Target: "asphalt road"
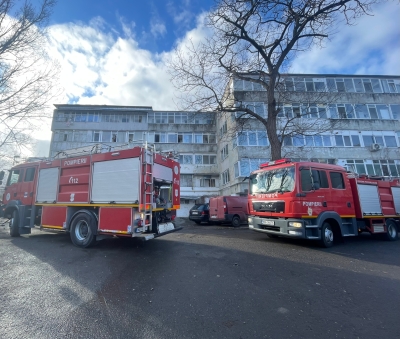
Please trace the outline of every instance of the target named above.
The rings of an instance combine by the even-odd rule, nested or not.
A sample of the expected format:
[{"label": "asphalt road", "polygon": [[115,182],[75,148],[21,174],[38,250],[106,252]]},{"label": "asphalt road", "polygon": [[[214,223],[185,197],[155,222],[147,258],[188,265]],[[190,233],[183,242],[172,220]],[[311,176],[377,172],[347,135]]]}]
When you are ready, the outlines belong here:
[{"label": "asphalt road", "polygon": [[400,338],[400,242],[387,242],[373,239],[369,235],[349,239],[329,249],[322,249],[312,242],[272,239],[243,227],[236,229],[226,226],[198,226],[181,218],[180,223],[186,226],[183,230],[142,244],[115,238],[103,240],[91,249],[80,249],[73,246],[68,235],[34,231],[33,235],[9,238],[7,226],[0,225],[0,338],[34,338],[43,339],[68,338],[291,338]]}]

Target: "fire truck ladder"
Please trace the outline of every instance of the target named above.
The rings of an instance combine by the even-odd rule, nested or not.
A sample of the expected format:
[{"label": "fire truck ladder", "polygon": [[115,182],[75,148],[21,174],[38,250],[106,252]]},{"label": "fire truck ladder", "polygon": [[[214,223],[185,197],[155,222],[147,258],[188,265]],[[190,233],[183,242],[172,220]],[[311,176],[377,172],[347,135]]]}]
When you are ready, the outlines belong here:
[{"label": "fire truck ladder", "polygon": [[143,189],[143,198],[141,206],[143,206],[140,212],[144,213],[144,226],[148,226],[152,229],[152,223],[153,201],[153,170],[154,158],[155,146],[149,145],[148,146],[147,141],[143,148],[142,153],[142,168],[143,182],[145,186]]}]

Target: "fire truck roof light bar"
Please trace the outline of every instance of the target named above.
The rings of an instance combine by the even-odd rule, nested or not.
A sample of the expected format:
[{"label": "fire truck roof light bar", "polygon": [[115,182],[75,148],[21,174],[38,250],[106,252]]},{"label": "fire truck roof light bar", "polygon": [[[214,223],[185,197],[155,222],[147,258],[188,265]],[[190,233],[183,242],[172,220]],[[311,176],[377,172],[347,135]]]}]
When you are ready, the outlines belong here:
[{"label": "fire truck roof light bar", "polygon": [[284,159],[281,159],[264,163],[260,165],[260,169],[263,168],[276,165],[282,164],[286,163],[291,162],[291,159],[287,158],[282,158]]}]

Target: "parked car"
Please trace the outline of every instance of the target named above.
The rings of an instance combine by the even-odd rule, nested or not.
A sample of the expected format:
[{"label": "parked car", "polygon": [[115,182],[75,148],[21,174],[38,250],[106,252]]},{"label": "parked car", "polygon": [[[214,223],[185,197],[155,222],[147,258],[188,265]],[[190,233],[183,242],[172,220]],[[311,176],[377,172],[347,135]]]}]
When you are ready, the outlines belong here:
[{"label": "parked car", "polygon": [[202,222],[209,222],[209,204],[207,203],[205,204],[197,204],[192,207],[189,212],[189,219],[195,222],[196,224],[200,224]]},{"label": "parked car", "polygon": [[210,198],[209,206],[210,212],[210,221],[218,223],[230,223],[234,227],[239,227],[243,223],[247,223],[248,219],[248,196],[219,196],[217,197]]}]

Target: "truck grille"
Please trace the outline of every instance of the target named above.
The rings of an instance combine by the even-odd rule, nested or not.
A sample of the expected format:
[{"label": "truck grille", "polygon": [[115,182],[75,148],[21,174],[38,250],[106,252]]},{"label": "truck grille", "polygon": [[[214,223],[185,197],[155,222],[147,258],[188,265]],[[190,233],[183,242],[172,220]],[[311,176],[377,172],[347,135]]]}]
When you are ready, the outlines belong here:
[{"label": "truck grille", "polygon": [[256,202],[253,202],[253,210],[259,212],[273,212],[277,213],[284,212],[285,208],[285,202],[283,201],[260,201]]}]

